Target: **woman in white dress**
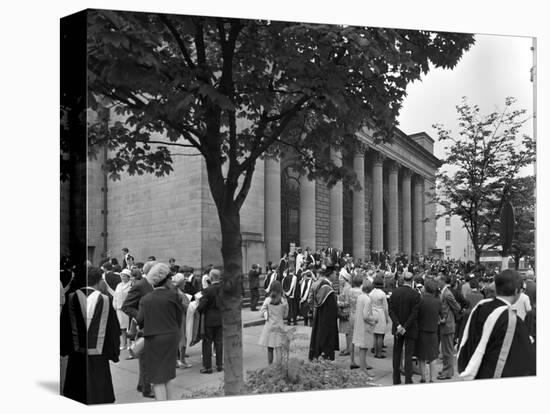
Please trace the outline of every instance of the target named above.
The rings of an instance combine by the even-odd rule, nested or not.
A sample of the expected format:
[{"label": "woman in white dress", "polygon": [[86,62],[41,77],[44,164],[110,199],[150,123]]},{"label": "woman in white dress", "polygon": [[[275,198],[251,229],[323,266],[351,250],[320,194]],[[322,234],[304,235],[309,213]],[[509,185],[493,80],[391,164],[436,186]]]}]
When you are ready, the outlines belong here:
[{"label": "woman in white dress", "polygon": [[127,345],[127,330],[129,326],[129,317],[121,309],[124,302],[132,285],[129,278],[133,275],[129,269],[124,269],[120,272],[121,282],[116,287],[113,296],[113,306],[116,312],[121,331],[120,348],[122,350],[126,349]]},{"label": "woman in white dress", "polygon": [[181,323],[179,336],[178,349],[179,358],[176,362],[176,366],[179,368],[190,368],[192,365],[186,362],[187,338],[187,311],[189,307],[192,296],[184,292],[185,286],[187,282],[187,278],[181,273],[178,273],[172,277],[172,282],[178,293],[179,300],[180,300],[183,307],[182,323]]},{"label": "woman in white dress", "polygon": [[280,281],[274,281],[271,286],[271,294],[265,299],[260,311],[261,316],[266,320],[258,344],[267,347],[268,355],[268,364],[272,364],[274,351],[276,356],[275,362],[279,364],[282,360],[282,351],[283,338],[281,333],[276,331],[280,329],[285,330],[285,325],[284,321],[288,314],[289,309],[287,300],[283,296],[283,289]]},{"label": "woman in white dress", "polygon": [[378,320],[373,329],[374,337],[374,342],[375,358],[386,358],[382,354],[384,338],[384,335],[387,329],[389,318],[387,298],[385,292],[382,290],[384,286],[384,279],[382,275],[378,275],[374,280],[374,289],[370,292],[369,296],[372,302],[372,309],[374,317]]},{"label": "woman in white dress", "polygon": [[374,327],[378,321],[373,315],[371,299],[368,295],[372,289],[372,283],[368,278],[363,281],[362,290],[363,293],[357,298],[353,339],[353,344],[359,348],[359,362],[360,368],[366,371],[369,367],[366,361],[366,356],[368,349],[372,346],[373,330]]}]

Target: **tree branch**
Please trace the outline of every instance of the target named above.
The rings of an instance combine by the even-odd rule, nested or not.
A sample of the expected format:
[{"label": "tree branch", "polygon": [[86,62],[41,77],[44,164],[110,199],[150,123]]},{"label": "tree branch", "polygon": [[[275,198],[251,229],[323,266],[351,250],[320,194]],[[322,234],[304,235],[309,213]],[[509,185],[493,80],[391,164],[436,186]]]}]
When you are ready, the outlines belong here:
[{"label": "tree branch", "polygon": [[[260,143],[261,138],[260,134],[264,135],[262,130],[258,130],[256,135],[259,140],[250,154],[248,158],[241,163],[238,172],[239,174],[246,169],[264,152],[275,142],[291,120],[299,111],[303,104],[305,104],[311,97],[303,96],[292,108],[292,109],[286,112],[285,116],[276,128],[272,131],[271,135],[267,138],[263,144]],[[267,118],[262,115],[259,128],[263,123],[264,127],[267,122]]]},{"label": "tree branch", "polygon": [[251,186],[251,183],[255,166],[255,160],[247,169],[245,174],[243,183],[241,188],[235,200],[236,205],[239,210],[244,202],[249,191]]},{"label": "tree branch", "polygon": [[189,68],[193,69],[195,66],[187,50],[183,41],[176,28],[172,24],[169,20],[167,16],[163,14],[158,14],[160,19],[168,29],[171,33],[175,40],[183,56],[186,63]]}]

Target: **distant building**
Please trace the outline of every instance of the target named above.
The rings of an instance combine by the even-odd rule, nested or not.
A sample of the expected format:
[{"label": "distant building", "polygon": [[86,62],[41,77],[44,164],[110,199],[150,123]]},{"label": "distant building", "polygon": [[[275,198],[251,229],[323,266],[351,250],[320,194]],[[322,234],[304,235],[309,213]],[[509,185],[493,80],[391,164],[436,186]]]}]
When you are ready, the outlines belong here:
[{"label": "distant building", "polygon": [[436,228],[437,240],[436,242],[437,248],[441,250],[442,254],[445,259],[452,259],[464,261],[475,261],[475,251],[468,233],[461,218],[457,216],[442,216],[437,221]]}]

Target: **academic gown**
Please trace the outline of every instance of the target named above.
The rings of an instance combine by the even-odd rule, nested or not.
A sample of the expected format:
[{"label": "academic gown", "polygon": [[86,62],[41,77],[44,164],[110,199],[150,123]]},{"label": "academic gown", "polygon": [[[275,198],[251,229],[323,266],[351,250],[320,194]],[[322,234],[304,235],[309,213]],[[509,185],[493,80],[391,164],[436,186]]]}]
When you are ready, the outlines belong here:
[{"label": "academic gown", "polygon": [[[109,361],[118,362],[120,350],[120,326],[111,300],[106,295],[102,295],[98,298],[90,325],[87,330],[80,302],[76,292],[70,295],[62,310],[61,317],[60,343],[62,356],[68,356],[68,360],[64,387],[62,394],[67,397],[85,404],[92,404],[113,403],[115,399]],[[83,287],[82,291],[87,297],[94,291]],[[103,337],[103,346],[101,346],[101,337]],[[99,333],[104,330],[104,336]]]},{"label": "academic gown", "polygon": [[[469,363],[478,361],[479,367],[477,372],[470,370],[471,375],[475,374],[475,379],[524,376],[536,375],[536,357],[534,347],[531,343],[527,329],[520,317],[515,317],[516,323],[507,356],[506,354],[505,338],[510,314],[507,307],[498,317],[491,332],[488,323],[485,329],[489,335],[486,347],[484,352],[479,351],[477,355],[474,354],[482,338],[485,324],[490,314],[498,308],[507,305],[504,301],[495,298],[481,301],[470,315],[467,328],[465,330],[458,357],[458,370],[464,378],[464,372]],[[497,370],[497,365],[499,358],[506,358],[500,376]]]},{"label": "academic gown", "polygon": [[314,308],[313,313],[312,328],[309,352],[309,359],[311,360],[323,356],[325,359],[334,360],[335,354],[335,350],[339,350],[339,343],[337,317],[337,300],[335,292],[327,281],[322,281],[318,286],[314,293],[313,304]]}]

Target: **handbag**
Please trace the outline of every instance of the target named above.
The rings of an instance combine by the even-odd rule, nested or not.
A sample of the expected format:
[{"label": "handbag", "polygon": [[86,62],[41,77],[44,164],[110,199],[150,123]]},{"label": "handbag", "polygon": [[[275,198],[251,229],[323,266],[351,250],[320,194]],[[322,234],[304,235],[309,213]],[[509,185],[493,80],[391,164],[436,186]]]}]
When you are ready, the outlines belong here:
[{"label": "handbag", "polygon": [[143,336],[134,341],[133,343],[128,349],[129,355],[133,358],[139,358],[142,353],[143,353],[145,341],[145,339]]},{"label": "handbag", "polygon": [[347,306],[339,306],[338,308],[337,315],[338,319],[339,319],[343,321],[348,321],[350,316],[350,309],[349,305]]},{"label": "handbag", "polygon": [[127,338],[131,340],[135,340],[137,335],[138,329],[138,325],[136,320],[134,319],[136,318],[131,318],[130,324],[129,325],[127,329]]}]

